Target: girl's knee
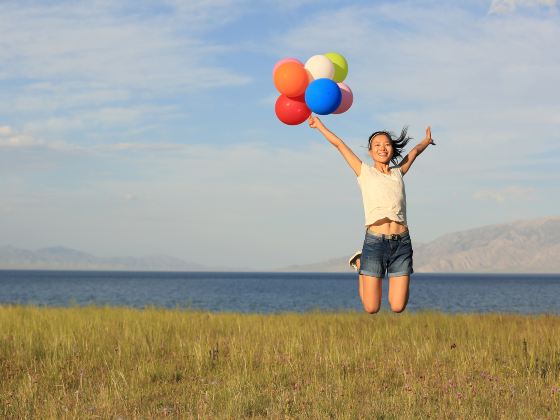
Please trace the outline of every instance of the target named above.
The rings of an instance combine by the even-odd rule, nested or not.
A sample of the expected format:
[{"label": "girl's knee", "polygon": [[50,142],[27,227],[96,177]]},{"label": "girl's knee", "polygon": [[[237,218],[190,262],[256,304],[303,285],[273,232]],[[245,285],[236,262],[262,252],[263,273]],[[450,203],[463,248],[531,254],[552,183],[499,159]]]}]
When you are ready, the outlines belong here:
[{"label": "girl's knee", "polygon": [[380,304],[366,303],[363,304],[363,305],[366,312],[370,314],[374,314],[378,312],[380,309]]},{"label": "girl's knee", "polygon": [[404,302],[400,304],[396,303],[395,304],[391,303],[390,302],[391,310],[395,313],[400,313],[404,311],[406,307],[406,302]]}]

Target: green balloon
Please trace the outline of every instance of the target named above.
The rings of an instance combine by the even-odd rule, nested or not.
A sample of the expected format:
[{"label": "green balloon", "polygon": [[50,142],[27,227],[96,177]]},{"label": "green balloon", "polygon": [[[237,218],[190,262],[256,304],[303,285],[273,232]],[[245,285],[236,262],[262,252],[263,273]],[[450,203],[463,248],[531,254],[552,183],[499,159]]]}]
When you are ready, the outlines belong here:
[{"label": "green balloon", "polygon": [[333,80],[338,83],[342,82],[346,77],[348,73],[348,64],[345,58],[340,54],[335,52],[332,52],[324,54],[334,64],[335,72],[334,77],[333,75]]}]

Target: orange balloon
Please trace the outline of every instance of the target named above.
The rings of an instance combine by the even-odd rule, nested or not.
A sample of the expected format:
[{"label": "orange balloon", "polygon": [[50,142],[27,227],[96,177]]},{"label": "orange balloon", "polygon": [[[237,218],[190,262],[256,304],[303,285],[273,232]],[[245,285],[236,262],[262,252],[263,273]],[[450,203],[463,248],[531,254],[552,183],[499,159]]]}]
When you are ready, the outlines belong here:
[{"label": "orange balloon", "polygon": [[302,64],[295,62],[286,62],[277,68],[273,75],[274,84],[279,92],[289,97],[296,97],[304,94],[309,82],[307,72]]}]

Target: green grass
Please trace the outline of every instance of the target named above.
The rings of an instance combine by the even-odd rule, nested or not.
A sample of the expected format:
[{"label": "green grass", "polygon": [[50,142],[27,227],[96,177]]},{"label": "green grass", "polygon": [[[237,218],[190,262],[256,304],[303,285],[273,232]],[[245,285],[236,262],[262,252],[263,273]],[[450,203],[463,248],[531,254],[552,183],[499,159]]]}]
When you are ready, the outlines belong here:
[{"label": "green grass", "polygon": [[448,315],[435,312],[369,315],[364,313],[244,314],[172,310],[89,307],[53,308],[26,306],[0,306],[0,418],[158,418],[166,416],[182,418],[440,418],[558,418],[560,411],[560,317],[493,314]]}]

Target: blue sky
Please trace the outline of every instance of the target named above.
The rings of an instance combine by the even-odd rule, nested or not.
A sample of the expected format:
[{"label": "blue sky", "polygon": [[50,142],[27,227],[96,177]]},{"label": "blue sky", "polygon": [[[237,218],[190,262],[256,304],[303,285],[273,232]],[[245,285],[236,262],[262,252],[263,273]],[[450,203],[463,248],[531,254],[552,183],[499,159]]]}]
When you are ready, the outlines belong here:
[{"label": "blue sky", "polygon": [[230,1],[226,0],[102,1],[25,1],[0,3],[0,227],[3,243],[33,249],[53,245],[69,246],[101,256],[167,254],[206,265],[266,269],[291,264],[319,261],[352,253],[362,242],[363,218],[360,194],[354,176],[337,152],[316,132],[303,125],[291,128],[280,123],[273,114],[276,93],[271,78],[272,66],[283,57],[296,57],[303,61],[315,54],[337,51],[349,60],[347,83],[354,91],[354,105],[346,114],[323,117],[323,121],[365,160],[368,134],[378,129],[399,131],[405,124],[418,142],[429,124],[438,145],[421,156],[406,177],[409,226],[415,240],[423,243],[445,233],[482,225],[558,215],[560,202],[559,128],[560,122],[560,17],[556,0],[432,1]]}]

